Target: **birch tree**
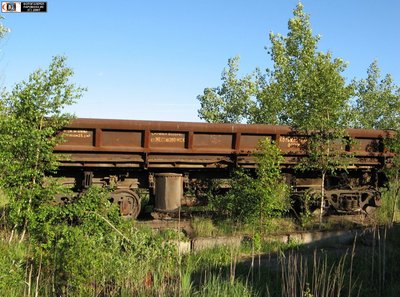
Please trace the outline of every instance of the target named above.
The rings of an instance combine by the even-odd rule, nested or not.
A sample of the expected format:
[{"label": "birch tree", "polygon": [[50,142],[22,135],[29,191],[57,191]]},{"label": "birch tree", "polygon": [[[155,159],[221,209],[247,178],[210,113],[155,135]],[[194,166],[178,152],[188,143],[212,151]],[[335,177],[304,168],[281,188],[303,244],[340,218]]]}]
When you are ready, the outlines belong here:
[{"label": "birch tree", "polygon": [[346,138],[345,129],[348,125],[350,110],[349,101],[354,91],[354,84],[347,84],[342,72],[346,69],[346,64],[341,58],[333,58],[330,52],[325,53],[319,52],[317,47],[320,37],[313,34],[308,15],[303,11],[303,7],[300,2],[294,11],[294,15],[288,24],[289,31],[287,36],[271,34],[272,46],[272,55],[274,62],[274,75],[281,86],[281,96],[285,99],[288,116],[288,122],[298,134],[308,135],[308,140],[304,148],[306,155],[300,162],[298,167],[302,170],[319,172],[321,179],[320,212],[320,220],[322,220],[325,192],[325,183],[327,175],[334,173],[337,169],[345,167],[346,161],[346,155],[343,149],[338,149],[338,144]]},{"label": "birch tree", "polygon": [[1,94],[0,107],[0,186],[6,193],[10,199],[9,208],[9,220],[13,225],[13,230],[21,231],[21,241],[27,229],[34,229],[36,218],[40,216],[39,209],[53,201],[54,191],[46,180],[46,175],[55,171],[57,167],[56,157],[53,153],[53,148],[60,140],[56,133],[69,122],[72,116],[64,112],[65,107],[72,104],[82,95],[83,89],[76,86],[69,81],[73,73],[72,69],[67,67],[65,57],[54,57],[47,70],[39,69],[31,74],[28,80],[17,84],[10,92],[5,91]]}]

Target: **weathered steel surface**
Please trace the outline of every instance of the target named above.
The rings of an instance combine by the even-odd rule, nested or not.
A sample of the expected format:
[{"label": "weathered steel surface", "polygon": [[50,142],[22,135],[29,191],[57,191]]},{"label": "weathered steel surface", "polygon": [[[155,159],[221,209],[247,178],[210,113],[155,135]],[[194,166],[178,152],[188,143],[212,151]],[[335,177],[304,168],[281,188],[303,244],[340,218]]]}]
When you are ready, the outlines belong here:
[{"label": "weathered steel surface", "polygon": [[[110,167],[133,167],[140,166],[148,168],[165,166],[166,168],[179,167],[195,168],[219,165],[223,166],[236,161],[236,165],[246,167],[255,167],[255,160],[251,155],[260,139],[267,138],[274,140],[283,152],[285,159],[284,165],[289,166],[298,163],[298,157],[303,155],[301,147],[306,141],[306,136],[298,134],[286,126],[196,123],[182,122],[145,121],[125,120],[86,119],[76,119],[62,131],[66,142],[54,148],[56,152],[69,154],[69,161],[61,162],[67,166],[103,166],[108,163]],[[383,149],[382,139],[390,136],[392,132],[383,130],[347,129],[349,136],[355,141],[351,147],[344,147],[339,142],[336,149],[345,151],[356,156],[356,166],[374,166],[382,163],[382,158],[391,155]]]}]

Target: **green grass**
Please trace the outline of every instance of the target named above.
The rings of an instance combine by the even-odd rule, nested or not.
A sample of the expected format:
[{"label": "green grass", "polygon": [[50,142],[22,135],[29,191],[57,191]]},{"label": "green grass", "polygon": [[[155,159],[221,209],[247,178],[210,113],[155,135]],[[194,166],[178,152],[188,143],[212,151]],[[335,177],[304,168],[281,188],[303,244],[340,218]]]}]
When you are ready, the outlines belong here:
[{"label": "green grass", "polygon": [[[120,245],[112,232],[105,238],[107,245],[101,244],[103,239],[86,237],[83,232],[82,239],[69,249],[63,258],[50,257],[54,262],[45,261],[48,256],[27,241],[19,243],[15,240],[9,243],[10,231],[5,229],[0,231],[0,296],[27,296],[30,283],[30,296],[34,296],[36,288],[40,296],[52,296],[62,294],[66,296],[291,296],[303,296],[307,297],[330,296],[327,291],[336,296],[397,296],[400,289],[398,278],[400,271],[398,260],[400,256],[400,226],[396,225],[392,228],[377,228],[371,235],[357,239],[355,249],[315,251],[292,242],[288,244],[268,241],[259,233],[255,233],[238,248],[221,247],[185,255],[181,255],[168,241],[183,238],[183,234],[172,230],[159,232],[146,228],[138,229],[134,223],[130,229],[121,230],[131,242]],[[54,265],[63,265],[70,274],[64,276],[68,281],[61,292],[53,292]],[[197,222],[204,227],[205,233],[218,230],[218,225],[208,219]],[[128,248],[131,244],[135,245],[134,249]],[[42,254],[43,260],[39,267],[40,259]]]},{"label": "green grass", "polygon": [[[374,213],[374,218],[378,224],[391,224],[393,220],[393,222],[400,222],[400,207],[399,198],[400,198],[397,194],[396,189],[383,189],[382,192],[382,200],[381,198],[382,205],[377,209],[375,215]],[[394,207],[396,202],[396,207]],[[397,201],[394,200],[397,199]]]},{"label": "green grass", "polygon": [[220,233],[218,229],[214,224],[211,218],[207,218],[199,217],[198,218],[194,218],[191,223],[194,233],[195,237],[209,237],[214,236]]},{"label": "green grass", "polygon": [[26,259],[28,251],[25,243],[21,243],[15,242],[8,243],[7,239],[3,237],[0,241],[0,296],[22,296],[24,288],[25,274]]},{"label": "green grass", "polygon": [[4,192],[0,189],[0,209],[4,209],[5,206],[9,203],[9,199]]},{"label": "green grass", "polygon": [[298,227],[292,218],[272,218],[267,222],[269,223],[262,226],[263,227],[253,225],[234,222],[228,219],[223,220],[213,219],[209,217],[197,217],[192,220],[191,225],[193,229],[195,237],[229,236],[236,235],[247,235],[252,236],[256,233],[260,233],[265,235],[275,233],[285,233],[297,231]]}]

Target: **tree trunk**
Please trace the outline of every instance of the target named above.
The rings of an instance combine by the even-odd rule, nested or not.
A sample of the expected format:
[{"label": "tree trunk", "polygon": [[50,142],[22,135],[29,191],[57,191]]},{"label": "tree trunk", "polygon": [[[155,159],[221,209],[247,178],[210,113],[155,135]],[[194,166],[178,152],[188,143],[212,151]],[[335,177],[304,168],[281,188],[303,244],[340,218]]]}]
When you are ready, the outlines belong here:
[{"label": "tree trunk", "polygon": [[[34,171],[36,172],[38,168],[39,164],[40,153],[40,149],[38,146],[36,150],[35,162]],[[26,217],[25,216],[23,229],[22,234],[19,243],[23,242],[25,235],[28,223],[28,218]],[[29,213],[30,210],[32,205],[32,193],[30,193],[29,198],[27,209],[27,213]],[[39,129],[39,131],[42,131],[44,126],[44,119],[43,116],[40,120]],[[31,182],[31,183],[33,186],[33,188],[36,184],[36,177],[34,176]]]},{"label": "tree trunk", "polygon": [[399,181],[398,182],[399,174],[397,170],[396,174],[396,178],[395,182],[394,182],[396,186],[396,190],[393,199],[394,199],[393,203],[392,216],[391,220],[391,224],[392,226],[395,220],[395,216],[397,205],[397,201],[400,188]]},{"label": "tree trunk", "polygon": [[324,203],[325,188],[324,183],[325,185],[325,180],[326,172],[323,171],[322,173],[321,184],[321,192],[320,209],[319,219],[320,229],[322,225],[322,219],[324,207],[325,206]]},{"label": "tree trunk", "polygon": [[397,202],[399,190],[399,185],[397,185],[397,186],[396,194],[394,196],[394,200],[392,212],[391,225],[393,225],[395,221],[396,216]]}]

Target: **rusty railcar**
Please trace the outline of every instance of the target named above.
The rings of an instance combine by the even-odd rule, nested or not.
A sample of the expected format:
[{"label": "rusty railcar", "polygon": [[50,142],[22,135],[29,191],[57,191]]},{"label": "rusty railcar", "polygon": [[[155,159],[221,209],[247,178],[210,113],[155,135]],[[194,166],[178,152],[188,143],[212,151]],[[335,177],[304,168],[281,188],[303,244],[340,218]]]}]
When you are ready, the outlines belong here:
[{"label": "rusty railcar", "polygon": [[[316,193],[320,184],[320,179],[316,173],[300,173],[294,168],[300,158],[304,156],[301,145],[308,136],[295,134],[288,126],[233,124],[218,124],[179,122],[95,119],[76,119],[62,131],[65,142],[55,148],[55,152],[69,157],[60,159],[61,164],[58,175],[78,193],[91,185],[110,186],[114,188],[111,199],[119,204],[122,215],[136,218],[141,208],[141,199],[140,194],[144,188],[154,197],[154,209],[159,212],[173,212],[184,204],[196,203],[195,193],[203,188],[206,182],[212,180],[223,180],[229,177],[232,168],[256,168],[256,162],[253,153],[260,139],[267,138],[274,140],[282,151],[285,160],[282,166],[282,173],[292,188],[294,195],[299,195],[307,191]],[[353,164],[345,170],[327,178],[326,205],[340,211],[364,210],[369,206],[379,205],[379,193],[376,189],[383,184],[384,177],[381,170],[392,155],[384,149],[383,139],[390,136],[390,132],[381,130],[347,129],[348,135],[354,140],[352,145],[343,146],[338,144],[338,148],[355,156]]]}]

